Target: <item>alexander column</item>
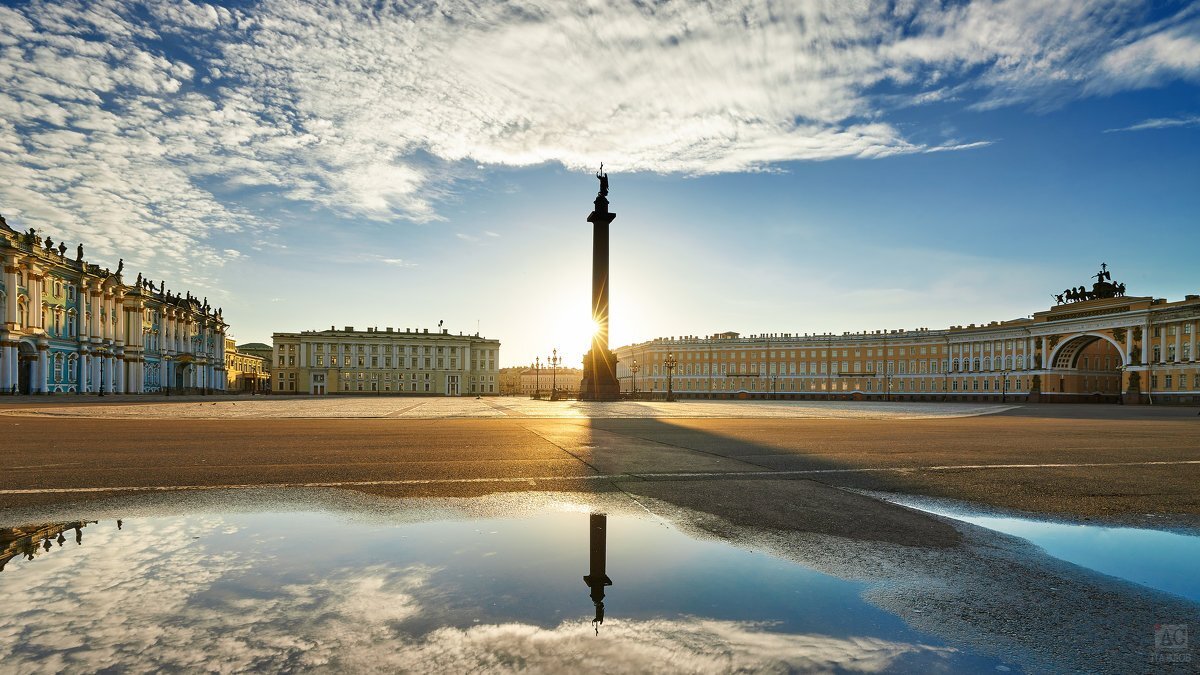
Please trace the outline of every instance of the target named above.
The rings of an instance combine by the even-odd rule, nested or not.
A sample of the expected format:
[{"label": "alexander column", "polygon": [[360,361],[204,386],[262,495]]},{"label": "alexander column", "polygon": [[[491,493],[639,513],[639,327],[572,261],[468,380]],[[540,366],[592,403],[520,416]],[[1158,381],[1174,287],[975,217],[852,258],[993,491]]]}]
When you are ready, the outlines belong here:
[{"label": "alexander column", "polygon": [[601,170],[596,175],[600,182],[600,190],[594,202],[594,209],[587,219],[593,226],[592,305],[592,317],[598,328],[592,338],[590,351],[584,356],[584,370],[580,392],[580,400],[617,400],[620,396],[620,386],[615,373],[616,359],[608,347],[609,323],[609,225],[617,215],[609,212],[608,195],[608,178],[601,164]]}]

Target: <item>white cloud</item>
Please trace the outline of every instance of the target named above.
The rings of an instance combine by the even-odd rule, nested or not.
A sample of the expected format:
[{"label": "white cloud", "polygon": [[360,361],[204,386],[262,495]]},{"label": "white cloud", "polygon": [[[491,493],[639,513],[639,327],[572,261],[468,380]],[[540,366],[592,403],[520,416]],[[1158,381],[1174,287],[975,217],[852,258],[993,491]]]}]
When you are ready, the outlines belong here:
[{"label": "white cloud", "polygon": [[1134,131],[1169,128],[1200,126],[1200,115],[1189,115],[1180,117],[1168,118],[1152,118],[1125,127],[1115,128],[1105,130],[1105,133],[1109,133],[1127,131]]},{"label": "white cloud", "polygon": [[550,628],[522,623],[481,624],[468,627],[442,626],[419,634],[404,630],[406,620],[436,621],[443,611],[436,567],[379,565],[353,569],[323,569],[319,578],[298,575],[280,586],[257,571],[279,563],[222,544],[231,527],[218,516],[196,519],[145,520],[119,534],[110,522],[86,528],[83,548],[52,552],[35,560],[38,583],[13,585],[7,598],[10,610],[0,616],[0,656],[7,669],[28,673],[117,670],[133,672],[167,671],[273,672],[317,669],[350,672],[712,672],[879,672],[896,669],[907,656],[936,661],[957,654],[953,649],[864,637],[785,633],[759,623],[686,617],[642,620],[609,619],[597,637],[588,621],[567,621]]},{"label": "white cloud", "polygon": [[384,258],[380,260],[386,264],[399,267],[413,267],[417,264],[407,260],[398,258]]},{"label": "white cloud", "polygon": [[938,134],[894,123],[891,112],[916,105],[1052,106],[1074,98],[1200,78],[1200,10],[1190,6],[1148,24],[1144,4],[1125,0],[979,0],[967,3],[727,2],[575,2],[567,0],[369,4],[315,0],[265,0],[238,10],[176,0],[36,0],[20,8],[0,7],[0,160],[7,166],[0,205],[17,223],[51,228],[58,239],[83,240],[102,255],[200,279],[228,259],[213,234],[252,237],[269,225],[221,196],[226,191],[257,190],[360,217],[434,222],[458,175],[479,166],[524,166],[550,162],[587,170],[602,160],[615,171],[704,173],[764,170],[782,162],[980,148],[988,139],[927,140]]}]

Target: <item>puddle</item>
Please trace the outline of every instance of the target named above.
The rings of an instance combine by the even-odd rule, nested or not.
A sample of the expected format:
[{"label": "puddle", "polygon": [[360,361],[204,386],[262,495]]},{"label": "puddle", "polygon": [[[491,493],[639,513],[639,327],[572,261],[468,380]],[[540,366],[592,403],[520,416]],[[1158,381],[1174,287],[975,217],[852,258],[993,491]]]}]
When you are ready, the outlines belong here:
[{"label": "puddle", "polygon": [[694,539],[653,517],[616,512],[603,516],[566,504],[535,516],[395,523],[324,511],[215,512],[68,523],[18,531],[0,529],[0,589],[7,610],[0,615],[0,659],[11,672],[118,670],[293,670],[454,672],[503,670],[633,672],[821,671],[826,672],[994,672],[1010,669],[997,661],[951,647],[862,599],[865,586],[766,555],[711,541]]},{"label": "puddle", "polygon": [[981,514],[959,504],[932,499],[914,498],[891,494],[877,494],[882,498],[897,504],[947,517],[1025,539],[1040,547],[1049,555],[1086,568],[1195,601],[1200,603],[1200,575],[1196,575],[1196,561],[1200,559],[1200,536],[1189,535],[1157,530],[1044,521],[1018,517]]}]

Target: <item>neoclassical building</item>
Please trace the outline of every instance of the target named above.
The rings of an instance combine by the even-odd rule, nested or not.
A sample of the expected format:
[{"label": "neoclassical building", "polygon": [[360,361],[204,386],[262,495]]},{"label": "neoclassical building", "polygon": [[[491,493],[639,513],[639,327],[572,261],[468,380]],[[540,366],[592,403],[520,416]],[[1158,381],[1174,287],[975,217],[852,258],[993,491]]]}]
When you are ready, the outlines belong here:
[{"label": "neoclassical building", "polygon": [[1126,296],[1124,284],[1112,283],[1110,272],[1103,266],[1090,290],[1072,288],[1057,297],[1058,304],[1029,318],[939,329],[894,330],[839,334],[767,334],[744,337],[736,333],[657,339],[616,349],[622,391],[661,397],[668,389],[668,374],[676,396],[697,398],[868,399],[937,400],[1086,401],[1176,403],[1200,403],[1200,357],[1196,346],[1200,327],[1200,295],[1188,295],[1181,301]]},{"label": "neoclassical building", "polygon": [[500,394],[499,361],[499,341],[474,335],[451,335],[446,329],[432,333],[427,329],[368,328],[360,331],[348,326],[341,331],[332,327],[328,330],[273,334],[272,392],[290,394],[399,394],[449,396]]},{"label": "neoclassical building", "polygon": [[225,355],[226,389],[233,392],[252,393],[260,392],[265,393],[269,390],[270,385],[269,374],[265,369],[266,356],[246,352],[236,345],[234,340],[230,338],[225,338]]},{"label": "neoclassical building", "polygon": [[168,391],[224,390],[224,336],[227,329],[220,312],[189,294],[179,296],[138,276],[133,284],[126,283],[122,262],[114,272],[86,261],[80,244],[73,258],[67,255],[67,246],[32,230],[16,232],[0,216],[0,258],[4,263],[0,286],[0,392],[31,394],[70,393],[138,393]]}]

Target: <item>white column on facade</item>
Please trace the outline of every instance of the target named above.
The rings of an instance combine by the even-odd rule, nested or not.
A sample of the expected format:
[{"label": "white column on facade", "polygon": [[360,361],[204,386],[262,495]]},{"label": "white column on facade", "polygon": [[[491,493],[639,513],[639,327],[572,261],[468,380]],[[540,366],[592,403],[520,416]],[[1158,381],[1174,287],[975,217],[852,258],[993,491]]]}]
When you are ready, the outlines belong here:
[{"label": "white column on facade", "polygon": [[81,351],[78,356],[76,370],[77,386],[80,393],[88,393],[88,383],[89,357],[88,353]]},{"label": "white column on facade", "polygon": [[[1197,354],[1197,337],[1200,332],[1200,321],[1196,321],[1193,326],[1192,333],[1190,351],[1190,359],[1193,361],[1200,361],[1200,355]],[[1200,385],[1193,388],[1196,389],[1200,389]]]},{"label": "white column on facade", "polygon": [[1049,354],[1046,336],[1038,337],[1041,356],[1041,365],[1042,369],[1049,369],[1050,365],[1048,361]]},{"label": "white column on facade", "polygon": [[101,360],[100,355],[93,355],[90,359],[91,372],[90,377],[91,387],[92,391],[99,392],[100,388]]},{"label": "white column on facade", "polygon": [[4,266],[3,270],[7,299],[5,309],[5,315],[3,321],[8,324],[15,326],[18,320],[17,304],[18,296],[18,278],[17,273],[19,269],[17,263],[15,256],[7,256],[4,261]]},{"label": "white column on facade", "polygon": [[11,359],[8,343],[0,343],[0,395],[7,394],[11,391],[11,385],[9,377],[9,363]]},{"label": "white column on facade", "polygon": [[1133,328],[1126,329],[1125,338],[1125,344],[1122,364],[1128,364],[1128,360],[1133,351]]},{"label": "white column on facade", "polygon": [[114,339],[118,344],[122,344],[126,343],[126,334],[125,330],[127,310],[124,306],[122,295],[119,293],[113,296],[113,310],[116,321],[114,325]]},{"label": "white column on facade", "polygon": [[38,345],[37,371],[34,386],[36,393],[48,393],[49,368],[49,351],[48,346],[44,345]]},{"label": "white column on facade", "polygon": [[1184,325],[1182,322],[1178,322],[1174,325],[1175,329],[1175,355],[1174,362],[1178,363],[1182,361],[1182,354],[1181,350],[1182,342],[1182,334]]},{"label": "white column on facade", "polygon": [[1160,353],[1159,363],[1166,363],[1168,359],[1167,344],[1167,330],[1168,326],[1165,324],[1159,325],[1160,333],[1159,339]]},{"label": "white column on facade", "polygon": [[89,338],[100,338],[100,321],[99,312],[100,308],[99,299],[100,293],[99,289],[94,287],[91,290],[87,301],[90,308],[91,317],[88,328],[88,334]]},{"label": "white column on facade", "polygon": [[28,270],[28,286],[27,288],[29,297],[28,308],[28,324],[27,328],[44,328],[42,325],[42,272],[39,268],[30,266]]}]

